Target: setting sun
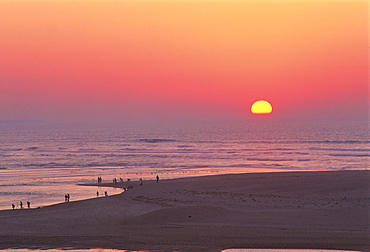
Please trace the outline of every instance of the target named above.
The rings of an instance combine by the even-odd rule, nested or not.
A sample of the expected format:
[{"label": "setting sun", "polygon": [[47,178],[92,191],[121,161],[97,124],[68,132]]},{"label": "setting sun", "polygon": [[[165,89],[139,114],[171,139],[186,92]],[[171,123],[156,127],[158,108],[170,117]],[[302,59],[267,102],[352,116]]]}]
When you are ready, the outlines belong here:
[{"label": "setting sun", "polygon": [[272,111],[272,105],[268,102],[264,100],[259,100],[255,102],[254,102],[251,107],[251,111],[253,114],[262,115],[260,114],[265,115],[270,114]]}]

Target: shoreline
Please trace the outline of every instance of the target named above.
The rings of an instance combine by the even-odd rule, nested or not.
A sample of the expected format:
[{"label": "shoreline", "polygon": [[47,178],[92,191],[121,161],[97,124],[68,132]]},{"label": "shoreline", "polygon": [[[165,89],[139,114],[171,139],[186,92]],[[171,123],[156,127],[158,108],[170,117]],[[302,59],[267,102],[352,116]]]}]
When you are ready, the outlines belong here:
[{"label": "shoreline", "polygon": [[[261,169],[257,169],[251,172],[232,172],[228,173],[224,172],[218,173],[218,171],[211,174],[205,174],[194,176],[188,176],[168,178],[163,178],[165,179],[160,178],[160,181],[189,180],[188,179],[194,180],[193,179],[212,177],[230,176],[241,175],[250,175],[252,176],[257,175],[278,174],[283,173],[287,174],[294,173],[294,174],[299,173],[314,173],[321,172],[325,173],[344,172],[362,172],[369,173],[369,179],[370,177],[370,170],[363,169],[353,170],[325,170],[321,169],[313,170],[301,170],[279,169],[266,169],[266,171],[258,171]],[[129,181],[122,181],[124,182],[117,181],[117,183],[110,182],[104,183],[106,182],[96,183],[79,183],[75,185],[82,186],[100,187],[121,188],[126,187],[130,184],[138,185],[140,182],[140,180],[131,180]],[[152,183],[156,181],[154,177],[154,179],[143,180],[143,183],[147,182]],[[160,175],[160,173],[153,173],[153,177],[158,174]]]},{"label": "shoreline", "polygon": [[370,251],[369,228],[369,184],[370,170],[357,170],[355,171],[312,171],[228,174],[182,178],[154,181],[145,180],[143,185],[139,186],[140,181],[97,184],[83,184],[87,186],[97,186],[118,187],[130,184],[135,187],[121,194],[47,206],[38,209],[10,210],[0,210],[0,249],[13,248],[55,248],[62,247],[85,248],[99,248],[133,250],[188,251],[218,251],[231,248],[283,248],[306,249],[341,249]]}]

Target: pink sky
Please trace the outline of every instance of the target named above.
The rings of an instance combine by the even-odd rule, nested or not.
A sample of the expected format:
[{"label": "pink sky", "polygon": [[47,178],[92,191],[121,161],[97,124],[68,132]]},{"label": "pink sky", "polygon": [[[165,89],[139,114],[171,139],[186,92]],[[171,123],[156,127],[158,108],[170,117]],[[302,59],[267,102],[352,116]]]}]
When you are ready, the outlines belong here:
[{"label": "pink sky", "polygon": [[275,1],[271,0],[227,1],[58,1],[0,1],[0,120],[31,119],[57,121],[146,120],[253,119],[248,109],[255,100],[264,99],[270,101],[274,108],[273,117],[304,117],[351,118],[368,116],[369,81],[368,76],[368,1]]}]

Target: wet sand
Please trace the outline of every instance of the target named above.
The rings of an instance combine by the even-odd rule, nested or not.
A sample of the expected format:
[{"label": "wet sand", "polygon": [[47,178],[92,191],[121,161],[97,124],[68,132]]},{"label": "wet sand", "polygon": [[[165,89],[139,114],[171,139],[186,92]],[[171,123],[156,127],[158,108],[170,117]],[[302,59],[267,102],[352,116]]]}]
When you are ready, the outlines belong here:
[{"label": "wet sand", "polygon": [[59,204],[38,209],[8,210],[0,211],[0,249],[11,248],[107,248],[131,250],[190,251],[218,251],[229,248],[257,248],[338,249],[370,251],[369,212],[370,171],[334,171],[330,172],[293,172],[219,175],[156,181],[145,181],[141,187],[138,181],[104,185],[121,187],[134,186],[130,190],[118,195]]}]

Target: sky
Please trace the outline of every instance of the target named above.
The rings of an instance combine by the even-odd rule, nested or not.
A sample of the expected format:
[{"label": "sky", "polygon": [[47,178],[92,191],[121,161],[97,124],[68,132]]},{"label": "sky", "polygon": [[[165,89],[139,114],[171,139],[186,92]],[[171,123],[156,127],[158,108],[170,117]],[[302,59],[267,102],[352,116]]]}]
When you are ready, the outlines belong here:
[{"label": "sky", "polygon": [[268,117],[285,118],[346,118],[350,119],[369,116],[368,2],[364,0],[319,1],[290,0],[200,1],[172,0],[136,0],[19,1],[0,1],[0,120],[84,121],[199,120],[235,120],[240,119],[255,120],[249,109],[254,101],[262,99],[269,101],[273,107],[273,113]]}]

